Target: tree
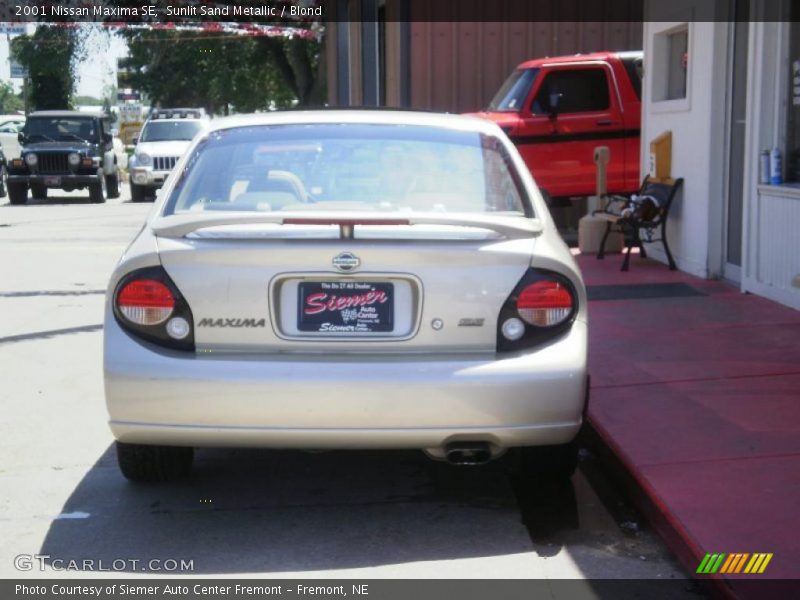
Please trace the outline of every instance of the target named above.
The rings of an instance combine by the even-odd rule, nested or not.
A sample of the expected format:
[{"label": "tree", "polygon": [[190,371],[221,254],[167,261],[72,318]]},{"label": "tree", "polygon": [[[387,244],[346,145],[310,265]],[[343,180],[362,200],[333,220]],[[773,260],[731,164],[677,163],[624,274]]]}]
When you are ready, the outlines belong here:
[{"label": "tree", "polygon": [[148,30],[129,30],[121,32],[128,40],[129,56],[122,65],[131,73],[127,84],[149,96],[154,105],[169,106],[204,106],[208,112],[227,113],[231,110],[242,112],[318,104],[322,99],[321,81],[318,77],[321,47],[319,42],[308,40],[241,36],[226,34]]},{"label": "tree", "polygon": [[0,113],[5,114],[15,113],[24,109],[24,102],[20,96],[14,93],[13,88],[9,83],[4,82],[0,82]]},{"label": "tree", "polygon": [[75,87],[74,67],[78,62],[82,48],[81,29],[55,26],[39,26],[32,36],[25,35],[15,38],[11,44],[12,55],[28,71],[30,108],[34,110],[71,108],[72,95]]},{"label": "tree", "polygon": [[297,38],[289,39],[263,37],[256,40],[258,48],[256,56],[266,62],[272,62],[296,98],[299,106],[321,106],[324,101],[324,54],[320,43]]}]

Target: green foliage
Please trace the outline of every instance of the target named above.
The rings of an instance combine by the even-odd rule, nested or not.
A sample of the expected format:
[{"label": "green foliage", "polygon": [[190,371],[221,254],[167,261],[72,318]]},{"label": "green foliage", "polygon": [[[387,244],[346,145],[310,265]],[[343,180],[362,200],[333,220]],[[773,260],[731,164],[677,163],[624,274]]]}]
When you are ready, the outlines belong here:
[{"label": "green foliage", "polygon": [[32,36],[23,35],[12,40],[11,51],[13,56],[29,73],[29,92],[30,110],[57,109],[66,109],[72,106],[71,102],[75,84],[74,67],[80,59],[83,46],[80,28],[39,26]]},{"label": "green foliage", "polygon": [[24,110],[24,101],[20,96],[14,93],[13,88],[8,82],[0,82],[0,114],[10,114]]},{"label": "green foliage", "polygon": [[316,76],[321,46],[318,42],[242,36],[149,30],[129,30],[122,33],[127,39],[130,53],[123,66],[131,72],[125,84],[148,95],[153,105],[168,106],[201,106],[211,113],[247,112],[317,103],[320,96],[319,83]]},{"label": "green foliage", "polygon": [[73,104],[77,106],[83,105],[88,106],[103,106],[103,99],[92,96],[79,95],[74,97]]}]

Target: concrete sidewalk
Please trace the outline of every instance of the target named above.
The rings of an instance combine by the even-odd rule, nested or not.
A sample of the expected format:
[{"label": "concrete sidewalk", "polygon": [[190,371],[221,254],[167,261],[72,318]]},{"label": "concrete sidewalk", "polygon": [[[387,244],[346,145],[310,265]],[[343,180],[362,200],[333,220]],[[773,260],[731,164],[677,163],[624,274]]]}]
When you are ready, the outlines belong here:
[{"label": "concrete sidewalk", "polygon": [[589,424],[624,466],[647,499],[654,524],[688,570],[694,573],[706,553],[774,553],[764,575],[701,575],[723,579],[721,588],[740,598],[764,597],[757,582],[765,579],[800,580],[800,313],[762,298],[743,294],[726,283],[698,279],[653,261],[632,257],[630,272],[620,273],[621,257],[614,254],[599,262],[592,254],[577,257],[590,293],[590,364],[592,379]]}]

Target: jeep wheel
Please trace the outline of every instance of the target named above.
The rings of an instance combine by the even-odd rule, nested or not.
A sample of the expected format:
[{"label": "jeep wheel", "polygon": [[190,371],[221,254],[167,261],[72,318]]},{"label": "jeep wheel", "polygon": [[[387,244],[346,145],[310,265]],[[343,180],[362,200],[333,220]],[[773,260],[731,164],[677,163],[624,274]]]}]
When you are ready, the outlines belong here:
[{"label": "jeep wheel", "polygon": [[107,175],[105,178],[105,182],[107,193],[107,198],[111,199],[119,197],[120,193],[119,188],[119,172],[117,171],[112,175]]},{"label": "jeep wheel", "polygon": [[189,447],[179,447],[133,444],[116,442],[118,465],[123,475],[131,481],[144,482],[166,482],[186,476],[191,470],[193,459],[193,449]]},{"label": "jeep wheel", "polygon": [[7,196],[7,171],[5,165],[0,165],[0,198]]},{"label": "jeep wheel", "polygon": [[28,193],[28,186],[24,183],[8,183],[7,188],[10,203],[13,205],[21,205],[27,203]]},{"label": "jeep wheel", "polygon": [[100,177],[98,182],[89,185],[89,195],[91,203],[103,203],[106,201],[105,186],[106,180],[101,171]]},{"label": "jeep wheel", "polygon": [[39,184],[30,184],[31,191],[33,198],[39,200],[43,200],[47,198],[48,188],[43,185]]},{"label": "jeep wheel", "polygon": [[132,202],[144,202],[146,199],[146,188],[132,183],[130,185],[131,198]]}]

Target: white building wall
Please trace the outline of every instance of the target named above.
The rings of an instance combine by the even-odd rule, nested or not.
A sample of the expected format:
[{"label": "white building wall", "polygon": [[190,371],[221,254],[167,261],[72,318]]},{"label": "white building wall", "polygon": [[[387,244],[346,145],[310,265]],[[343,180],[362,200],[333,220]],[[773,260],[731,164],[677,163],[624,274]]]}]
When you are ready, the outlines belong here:
[{"label": "white building wall", "polygon": [[[646,1],[643,43],[645,54],[641,162],[644,173],[649,167],[649,142],[664,131],[672,130],[672,176],[685,178],[683,194],[675,200],[668,224],[668,238],[679,269],[703,277],[722,277],[727,220],[726,213],[730,119],[732,23],[694,20],[710,6],[702,0],[674,0],[668,4],[650,0]],[[744,169],[741,289],[800,309],[800,184],[759,185],[759,153],[777,146],[786,158],[786,124],[790,63],[800,57],[789,57],[789,24],[773,17],[788,0],[751,0],[750,8],[747,96]],[[688,23],[687,98],[657,102],[666,72],[658,57],[663,54],[665,34]],[[658,243],[648,248],[649,255],[666,262]]]},{"label": "white building wall", "polygon": [[[691,22],[701,1],[684,0],[666,4],[650,0],[646,6],[644,29],[645,79],[643,89],[643,112],[641,161],[643,173],[649,169],[649,142],[665,131],[672,131],[672,178],[684,177],[683,190],[673,204],[667,226],[670,247],[680,270],[705,278],[719,275],[721,220],[719,216],[723,200],[725,173],[725,135],[726,69],[719,66],[726,64],[728,31],[728,22]],[[664,54],[664,34],[680,28],[688,25],[687,93],[685,99],[656,101],[666,73],[658,58]],[[646,249],[656,259],[666,262],[666,258],[659,244],[654,244]],[[717,240],[712,252],[710,238]]]}]

